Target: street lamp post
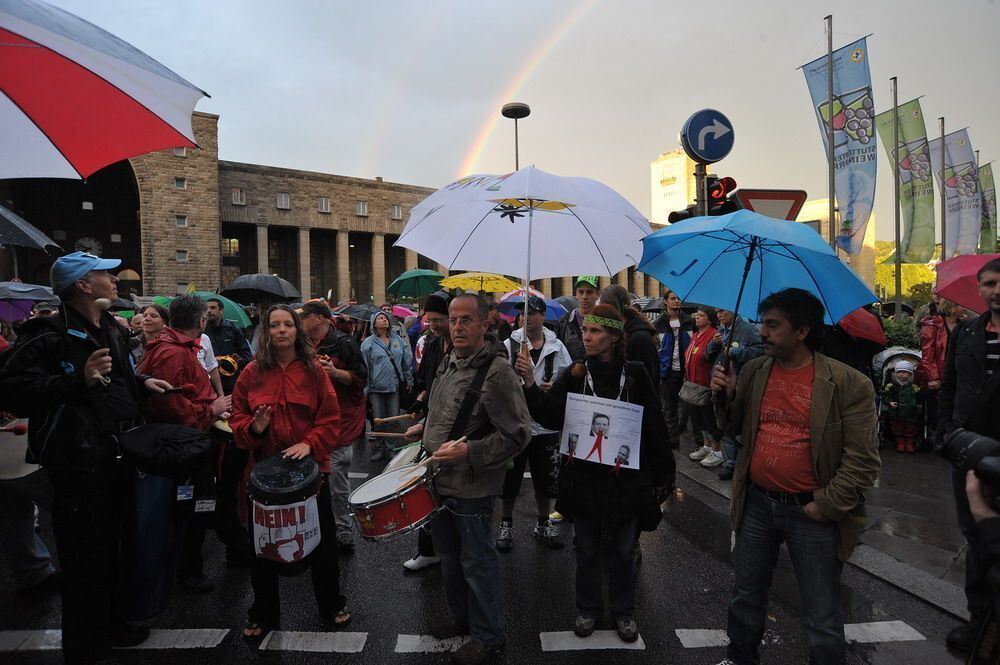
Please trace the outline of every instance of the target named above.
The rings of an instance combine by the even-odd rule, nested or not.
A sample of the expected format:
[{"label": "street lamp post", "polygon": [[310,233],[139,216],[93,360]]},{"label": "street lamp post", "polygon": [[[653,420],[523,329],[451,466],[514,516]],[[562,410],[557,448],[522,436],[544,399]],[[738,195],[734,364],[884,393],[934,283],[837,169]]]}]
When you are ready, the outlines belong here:
[{"label": "street lamp post", "polygon": [[504,105],[501,110],[501,113],[504,117],[513,119],[515,127],[515,170],[519,170],[518,133],[518,120],[527,117],[530,113],[530,108],[527,104],[519,102],[512,102]]}]

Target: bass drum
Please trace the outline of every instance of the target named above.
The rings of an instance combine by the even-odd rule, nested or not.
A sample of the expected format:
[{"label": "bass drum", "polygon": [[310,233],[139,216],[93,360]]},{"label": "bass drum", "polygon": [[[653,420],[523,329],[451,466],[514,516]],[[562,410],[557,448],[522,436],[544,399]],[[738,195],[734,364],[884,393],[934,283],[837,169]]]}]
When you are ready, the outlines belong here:
[{"label": "bass drum", "polygon": [[322,482],[318,464],[310,457],[298,460],[283,457],[282,452],[256,463],[251,471],[248,491],[250,502],[252,534],[255,554],[260,558],[278,563],[282,575],[297,575],[305,569],[306,557],[315,550],[322,537],[319,525],[318,500],[329,501],[329,497],[317,497]]}]

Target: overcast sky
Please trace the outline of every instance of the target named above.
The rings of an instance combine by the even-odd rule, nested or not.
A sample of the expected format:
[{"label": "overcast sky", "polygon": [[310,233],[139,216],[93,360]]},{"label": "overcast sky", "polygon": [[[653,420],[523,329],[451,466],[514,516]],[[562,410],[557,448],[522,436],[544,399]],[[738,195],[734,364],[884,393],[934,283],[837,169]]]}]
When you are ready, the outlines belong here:
[{"label": "overcast sky", "polygon": [[[459,1],[179,0],[53,0],[58,5],[120,36],[211,94],[197,109],[220,115],[220,158],[438,187],[468,167],[474,172],[501,173],[513,168],[513,128],[510,120],[495,122],[502,102],[523,100],[533,111],[520,125],[521,161],[558,174],[593,177],[615,188],[648,216],[650,207],[649,163],[661,153],[678,147],[677,134],[686,117],[700,108],[715,107],[727,114],[737,131],[734,152],[713,170],[736,178],[741,187],[804,188],[812,198],[826,196],[826,170],[821,137],[799,65],[825,54],[824,15],[834,13],[835,48],[871,32],[869,48],[877,112],[891,105],[888,78],[899,76],[901,103],[919,95],[931,136],[937,135],[936,117],[945,115],[949,132],[966,126],[983,162],[1000,157],[1000,39],[1000,9],[991,0],[830,2],[803,0],[717,0],[708,4],[674,0]],[[881,144],[876,205],[878,238],[892,237],[892,180]]]}]

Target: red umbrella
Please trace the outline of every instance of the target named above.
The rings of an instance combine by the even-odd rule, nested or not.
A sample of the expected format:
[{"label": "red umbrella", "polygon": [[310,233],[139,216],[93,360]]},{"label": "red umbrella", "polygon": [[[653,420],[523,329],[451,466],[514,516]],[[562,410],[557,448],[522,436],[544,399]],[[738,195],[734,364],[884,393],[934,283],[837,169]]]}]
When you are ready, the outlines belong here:
[{"label": "red umbrella", "polygon": [[991,260],[1000,258],[1000,254],[968,254],[954,257],[937,265],[937,286],[935,293],[941,297],[956,303],[961,306],[978,313],[984,312],[986,308],[979,291],[976,274],[982,266]]},{"label": "red umbrella", "polygon": [[877,316],[862,308],[851,311],[837,323],[843,330],[856,339],[873,341],[884,346],[888,343],[883,327]]},{"label": "red umbrella", "polygon": [[198,100],[207,94],[129,44],[77,16],[37,0],[0,0],[0,143],[3,147],[3,158],[0,162],[0,179],[34,177],[85,178],[108,164],[133,156],[162,149],[195,145],[190,116]]}]

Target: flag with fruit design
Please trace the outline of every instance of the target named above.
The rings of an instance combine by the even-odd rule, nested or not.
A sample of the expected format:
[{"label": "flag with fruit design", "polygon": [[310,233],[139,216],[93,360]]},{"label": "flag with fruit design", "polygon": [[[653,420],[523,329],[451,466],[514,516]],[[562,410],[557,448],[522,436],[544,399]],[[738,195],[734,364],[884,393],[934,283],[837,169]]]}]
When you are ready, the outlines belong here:
[{"label": "flag with fruit design", "polygon": [[[926,263],[932,258],[935,247],[935,217],[933,184],[925,125],[919,101],[916,99],[898,106],[899,154],[898,174],[900,181],[900,199],[902,226],[901,250],[902,261],[908,263]],[[875,125],[891,164],[894,160],[892,144],[894,135],[892,110],[876,115]]]},{"label": "flag with fruit design", "polygon": [[833,151],[837,206],[840,221],[837,238],[838,246],[853,255],[859,254],[863,245],[865,232],[873,207],[876,179],[876,149],[874,141],[874,109],[866,39],[862,39],[833,52],[833,95],[832,106],[828,97],[828,57],[824,56],[803,66],[805,76],[827,151],[831,150],[827,137],[828,126],[833,128]]},{"label": "flag with fruit design", "polygon": [[941,195],[945,197],[946,207],[946,249],[948,254],[942,260],[961,254],[974,254],[978,250],[982,220],[982,197],[975,155],[966,128],[944,136],[944,165],[941,164],[941,137],[928,142],[932,169],[936,177]]}]

